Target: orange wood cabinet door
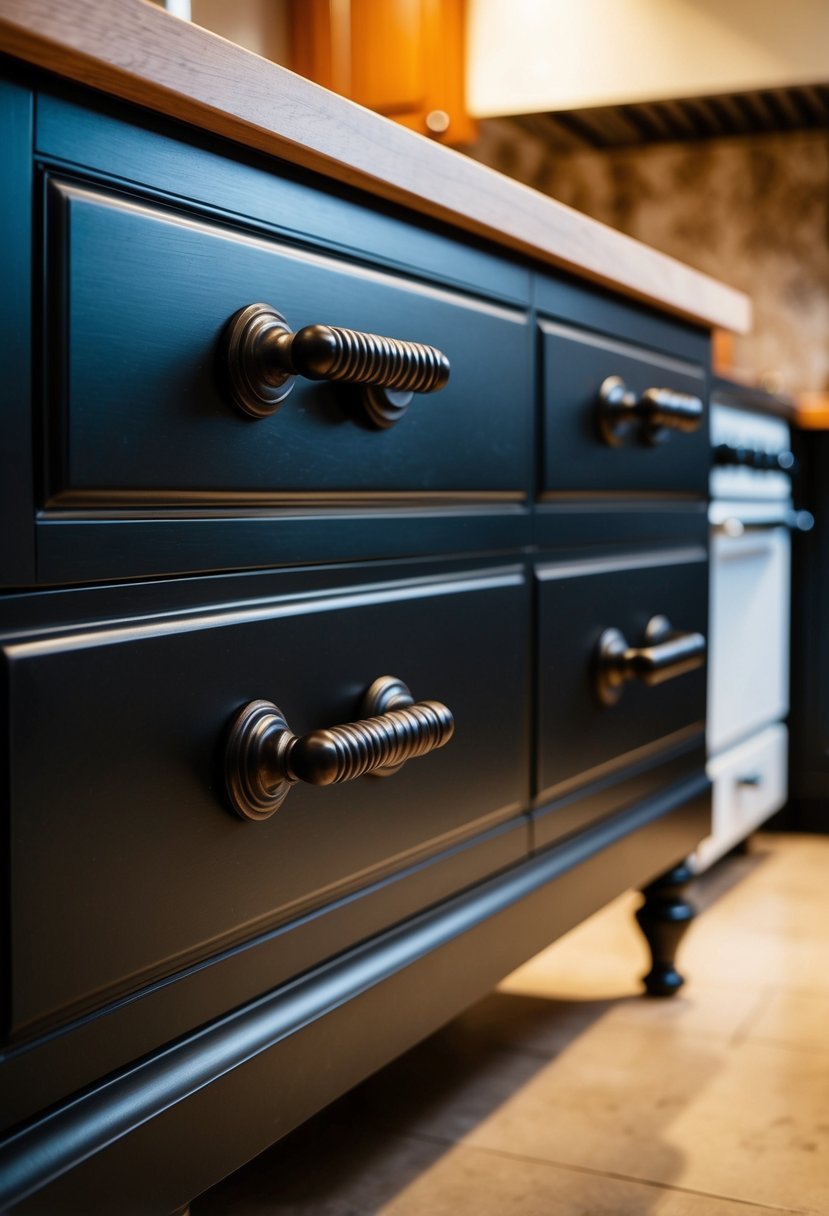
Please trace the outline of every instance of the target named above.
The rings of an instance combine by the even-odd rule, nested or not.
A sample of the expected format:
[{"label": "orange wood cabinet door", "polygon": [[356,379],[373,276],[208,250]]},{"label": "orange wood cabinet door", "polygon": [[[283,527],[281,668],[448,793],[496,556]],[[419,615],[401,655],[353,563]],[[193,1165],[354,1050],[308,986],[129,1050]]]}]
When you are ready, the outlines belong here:
[{"label": "orange wood cabinet door", "polygon": [[465,108],[465,0],[291,0],[292,69],[326,87],[437,140],[456,145],[473,141],[476,129]]}]

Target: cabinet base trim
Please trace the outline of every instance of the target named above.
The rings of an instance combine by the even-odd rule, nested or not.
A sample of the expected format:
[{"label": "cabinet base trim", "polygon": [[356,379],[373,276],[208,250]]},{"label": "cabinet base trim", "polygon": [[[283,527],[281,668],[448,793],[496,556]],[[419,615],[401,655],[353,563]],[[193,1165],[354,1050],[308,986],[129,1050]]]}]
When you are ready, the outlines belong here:
[{"label": "cabinet base trim", "polygon": [[[97,1166],[94,1159],[153,1125],[178,1117],[191,1118],[182,1105],[216,1100],[223,1083],[257,1060],[268,1073],[281,1044],[291,1039],[294,1053],[303,1041],[311,1052],[320,1051],[315,1039],[339,1013],[348,1039],[355,1034],[354,1051],[338,1051],[338,1065],[326,1080],[327,1102],[459,1012],[516,966],[629,886],[646,881],[691,850],[707,828],[710,787],[704,773],[610,819],[357,948],[90,1089],[16,1132],[0,1146],[0,1205],[5,1209],[80,1167],[81,1176]],[[281,1096],[278,1121],[258,1130],[256,1153],[320,1107],[319,1096],[304,1092]],[[384,1017],[374,1038],[354,1029],[348,1010],[367,1004],[384,1007],[390,998],[401,1012],[399,1022]],[[239,1163],[216,1161],[216,1180]],[[425,990],[423,980],[431,975],[440,979]],[[548,890],[554,882],[561,885],[554,900]],[[460,965],[460,950],[471,963],[466,969]],[[149,1160],[143,1173],[153,1175]]]}]

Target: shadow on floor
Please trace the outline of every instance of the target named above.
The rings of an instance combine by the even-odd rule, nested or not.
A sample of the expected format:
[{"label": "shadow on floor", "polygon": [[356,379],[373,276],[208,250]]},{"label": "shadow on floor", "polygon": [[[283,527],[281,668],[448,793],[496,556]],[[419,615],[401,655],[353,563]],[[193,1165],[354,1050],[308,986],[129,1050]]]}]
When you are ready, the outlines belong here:
[{"label": "shadow on floor", "polygon": [[773,856],[773,851],[749,839],[726,855],[706,872],[695,879],[688,889],[688,894],[698,913],[702,913],[768,863]]},{"label": "shadow on floor", "polygon": [[[357,1087],[192,1204],[192,1216],[263,1216],[289,1213],[322,1216],[362,1216],[388,1208],[425,1215],[433,1210],[418,1198],[420,1180],[440,1168],[442,1159],[479,1128],[512,1104],[519,1119],[521,1094],[550,1071],[544,1083],[544,1099],[556,1104],[556,1064],[573,1051],[610,1011],[648,998],[626,996],[615,999],[560,999],[494,991],[450,1024]],[[651,1160],[663,1182],[680,1175],[681,1153],[664,1139],[676,1106],[659,1094],[618,1113],[620,1119],[636,1119],[638,1134],[649,1142]],[[763,849],[729,857],[693,882],[688,894],[701,913],[765,864],[768,855]],[[693,1089],[703,1088],[716,1065],[702,1042],[693,1064]],[[637,1213],[651,1212],[665,1192],[643,1187],[634,1207]],[[481,1211],[480,1200],[469,1194],[470,1207],[462,1198],[457,1212]],[[596,1103],[604,1103],[606,1117],[609,1097],[597,1083]],[[565,1168],[585,1171],[589,1184],[591,1168],[577,1165]],[[572,1094],[572,1075],[563,1085]],[[492,1159],[492,1150],[482,1149],[481,1156]],[[400,1205],[400,1196],[409,1192],[408,1202]]]},{"label": "shadow on floor", "polygon": [[[619,1000],[567,1001],[494,992],[442,1030],[350,1092],[192,1205],[192,1216],[263,1216],[289,1213],[322,1216],[360,1216],[383,1211],[408,1192],[403,1211],[431,1216],[436,1209],[427,1195],[447,1175],[457,1174],[458,1164],[440,1174],[442,1159],[471,1133],[510,1104],[520,1105],[522,1092],[583,1038]],[[643,1114],[638,1107],[635,1114],[658,1162],[661,1179],[678,1176],[682,1155],[663,1140],[669,1113],[659,1101]],[[660,1202],[661,1189],[642,1188],[635,1210],[643,1216]],[[462,1200],[457,1212],[481,1212],[486,1205],[473,1192],[478,1179],[472,1178],[467,1203]],[[698,1068],[698,1085],[705,1085],[709,1070],[702,1052]],[[555,1079],[548,1095],[555,1102]],[[585,1187],[595,1181],[587,1171]],[[436,1171],[432,1184],[423,1181]]]}]

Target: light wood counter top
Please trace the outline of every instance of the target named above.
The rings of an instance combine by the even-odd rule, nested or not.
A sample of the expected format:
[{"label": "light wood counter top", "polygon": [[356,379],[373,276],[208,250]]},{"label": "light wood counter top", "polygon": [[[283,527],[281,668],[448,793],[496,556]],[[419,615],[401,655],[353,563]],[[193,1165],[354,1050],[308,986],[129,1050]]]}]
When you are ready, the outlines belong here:
[{"label": "light wood counter top", "polygon": [[746,333],[752,320],[750,300],[735,290],[470,159],[352,103],[280,67],[140,0],[0,0],[0,51],[63,76],[326,175],[546,263],[707,326]]}]

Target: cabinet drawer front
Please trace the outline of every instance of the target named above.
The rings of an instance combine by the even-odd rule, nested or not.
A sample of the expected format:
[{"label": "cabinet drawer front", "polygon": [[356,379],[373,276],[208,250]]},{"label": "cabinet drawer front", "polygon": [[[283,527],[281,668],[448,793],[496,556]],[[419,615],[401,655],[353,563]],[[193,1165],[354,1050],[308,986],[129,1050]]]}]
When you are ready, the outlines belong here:
[{"label": "cabinet drawer front", "polygon": [[[56,180],[50,181],[52,350],[63,336],[66,346],[52,368],[50,500],[61,505],[138,504],[328,502],[360,495],[418,498],[439,495],[523,497],[528,476],[531,398],[529,329],[524,314],[455,293],[268,241],[99,190]],[[402,418],[387,429],[376,429],[362,419],[352,387],[298,378],[282,408],[266,418],[248,418],[231,401],[219,361],[220,338],[229,319],[244,306],[263,302],[283,314],[293,332],[316,322],[432,345],[447,353],[451,366],[450,382],[440,391],[417,395]]]},{"label": "cabinet drawer front", "polygon": [[[149,620],[20,642],[5,648],[11,734],[12,893],[11,911],[13,1022],[47,1025],[247,940],[472,838],[527,808],[527,672],[528,586],[520,568],[502,568],[438,580],[364,584],[287,600],[220,605],[197,615]],[[295,785],[278,811],[264,822],[243,821],[228,810],[221,771],[229,724],[243,705],[260,698],[276,702],[296,734],[359,719],[363,693],[376,678],[390,673],[408,683],[416,700],[442,700],[455,716],[455,734],[442,750],[414,759],[388,778],[366,777],[336,786]]]},{"label": "cabinet drawer front", "polygon": [[707,614],[707,552],[701,548],[691,547],[648,554],[633,554],[540,565],[537,570],[539,649],[537,802],[543,802],[571,787],[644,757],[649,749],[659,752],[659,742],[702,727],[705,713],[705,662],[651,687],[635,677],[622,685],[616,704],[604,704],[599,693],[599,648],[606,631],[615,628],[633,649],[646,645],[646,628],[653,617],[666,616],[676,632],[705,634]]},{"label": "cabinet drawer front", "polygon": [[678,430],[667,430],[661,442],[649,443],[641,426],[634,424],[615,447],[604,440],[599,427],[599,403],[602,384],[615,375],[637,399],[649,389],[665,389],[705,401],[706,379],[701,366],[652,352],[609,337],[579,331],[548,321],[540,322],[543,369],[544,429],[542,492],[548,494],[575,492],[679,492],[705,496],[710,458],[706,407],[696,429],[688,433]]},{"label": "cabinet drawer front", "polygon": [[785,805],[787,797],[788,733],[786,726],[778,723],[757,733],[750,738],[709,761],[708,774],[713,786],[712,828],[711,835],[702,841],[694,856],[700,868],[707,867],[745,838]]}]

